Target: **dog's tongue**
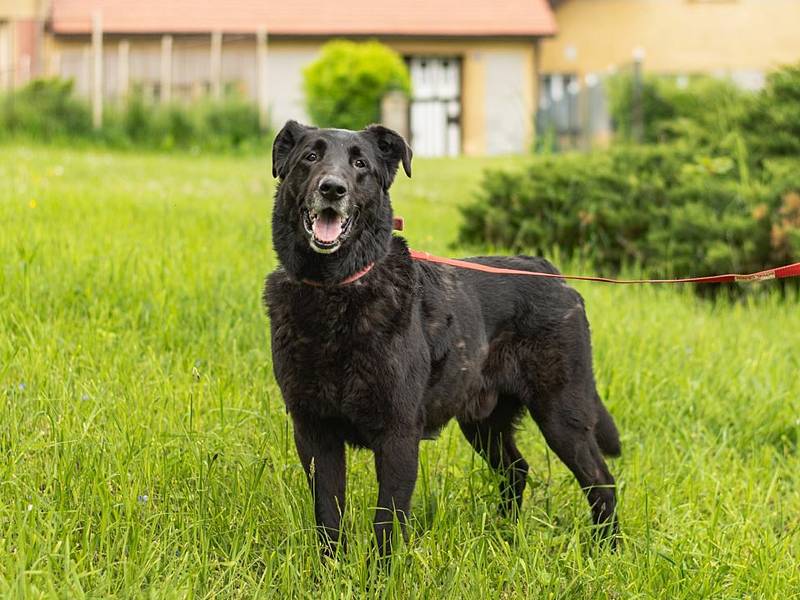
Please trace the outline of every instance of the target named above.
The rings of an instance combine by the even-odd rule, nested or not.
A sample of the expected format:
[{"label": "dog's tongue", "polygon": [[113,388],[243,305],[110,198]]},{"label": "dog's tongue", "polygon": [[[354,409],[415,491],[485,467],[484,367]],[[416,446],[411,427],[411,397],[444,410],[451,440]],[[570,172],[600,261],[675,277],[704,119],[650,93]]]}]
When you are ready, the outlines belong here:
[{"label": "dog's tongue", "polygon": [[338,238],[342,231],[343,220],[341,216],[331,211],[326,210],[317,217],[313,225],[313,231],[316,238],[320,241],[328,243],[334,242]]}]

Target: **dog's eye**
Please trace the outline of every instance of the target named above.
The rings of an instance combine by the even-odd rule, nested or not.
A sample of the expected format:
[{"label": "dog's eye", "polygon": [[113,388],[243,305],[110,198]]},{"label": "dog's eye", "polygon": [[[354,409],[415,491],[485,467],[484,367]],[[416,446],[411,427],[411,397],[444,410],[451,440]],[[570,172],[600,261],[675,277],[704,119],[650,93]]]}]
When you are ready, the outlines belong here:
[{"label": "dog's eye", "polygon": [[367,162],[362,159],[356,159],[353,163],[354,167],[359,168],[357,169],[362,169],[366,167],[366,163]]},{"label": "dog's eye", "polygon": [[309,162],[313,162],[317,160],[317,154],[313,152],[309,152],[305,157],[305,160]]}]

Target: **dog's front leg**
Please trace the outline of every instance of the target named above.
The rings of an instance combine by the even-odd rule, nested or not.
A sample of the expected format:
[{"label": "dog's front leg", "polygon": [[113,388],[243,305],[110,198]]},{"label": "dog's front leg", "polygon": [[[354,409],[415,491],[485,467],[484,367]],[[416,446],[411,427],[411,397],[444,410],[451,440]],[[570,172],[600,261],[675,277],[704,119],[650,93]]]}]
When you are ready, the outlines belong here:
[{"label": "dog's front leg", "polygon": [[306,474],[314,503],[316,523],[323,554],[333,556],[340,544],[344,547],[345,541],[341,526],[341,520],[345,505],[346,469],[344,440],[324,424],[317,423],[311,424],[295,417],[294,422],[294,435],[297,451]]},{"label": "dog's front leg", "polygon": [[375,449],[375,463],[379,489],[377,507],[374,522],[374,528],[379,552],[383,557],[391,553],[393,517],[397,516],[404,536],[406,536],[406,523],[409,515],[411,499],[417,478],[420,436],[406,433],[389,435],[379,443]]}]

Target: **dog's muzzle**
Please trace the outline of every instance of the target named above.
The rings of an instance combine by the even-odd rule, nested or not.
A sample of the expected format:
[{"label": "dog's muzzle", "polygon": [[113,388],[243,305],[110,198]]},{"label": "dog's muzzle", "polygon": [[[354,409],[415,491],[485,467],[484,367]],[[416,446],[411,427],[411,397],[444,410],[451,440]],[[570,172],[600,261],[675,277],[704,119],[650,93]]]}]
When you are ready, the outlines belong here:
[{"label": "dog's muzzle", "polygon": [[308,207],[302,210],[303,227],[309,236],[309,243],[312,249],[318,253],[327,254],[335,252],[347,238],[356,214],[343,215],[338,211],[331,207],[316,209]]}]

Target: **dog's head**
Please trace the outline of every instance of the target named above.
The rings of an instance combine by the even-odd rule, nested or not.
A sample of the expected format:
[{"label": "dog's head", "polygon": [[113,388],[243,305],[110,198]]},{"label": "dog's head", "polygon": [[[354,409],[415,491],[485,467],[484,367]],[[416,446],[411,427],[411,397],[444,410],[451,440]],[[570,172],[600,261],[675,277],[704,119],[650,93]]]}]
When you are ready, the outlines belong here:
[{"label": "dog's head", "polygon": [[392,211],[388,192],[401,162],[407,175],[411,174],[411,150],[399,134],[377,124],[360,131],[314,128],[289,120],[275,138],[272,156],[273,176],[280,178],[273,216],[273,243],[284,267],[301,277],[335,276],[351,267],[364,268],[358,262],[373,261],[386,251],[391,237]]}]

